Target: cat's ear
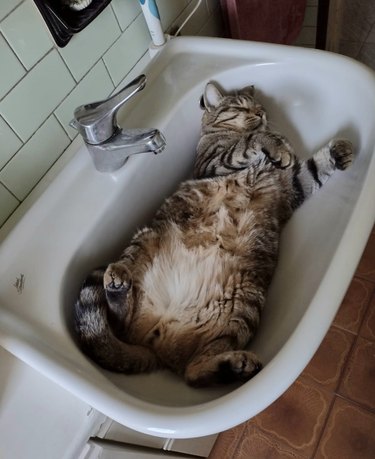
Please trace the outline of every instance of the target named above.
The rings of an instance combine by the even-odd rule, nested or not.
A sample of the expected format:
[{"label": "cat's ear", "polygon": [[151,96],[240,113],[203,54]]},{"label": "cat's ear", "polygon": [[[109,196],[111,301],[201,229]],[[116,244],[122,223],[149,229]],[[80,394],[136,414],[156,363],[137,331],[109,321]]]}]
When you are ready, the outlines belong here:
[{"label": "cat's ear", "polygon": [[224,96],[219,89],[214,83],[210,82],[206,85],[205,91],[202,97],[201,103],[201,107],[203,103],[204,108],[208,110],[209,111],[217,107],[222,100]]},{"label": "cat's ear", "polygon": [[243,88],[240,92],[246,95],[251,95],[249,96],[254,97],[255,93],[255,89],[254,85],[250,85]]}]

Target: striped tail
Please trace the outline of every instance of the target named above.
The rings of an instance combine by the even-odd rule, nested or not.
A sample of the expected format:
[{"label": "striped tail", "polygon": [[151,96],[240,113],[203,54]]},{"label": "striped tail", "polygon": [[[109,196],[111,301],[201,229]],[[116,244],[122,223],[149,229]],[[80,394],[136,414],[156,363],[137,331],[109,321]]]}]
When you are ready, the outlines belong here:
[{"label": "striped tail", "polygon": [[105,269],[97,269],[87,278],[82,286],[77,300],[74,307],[74,323],[76,336],[80,346],[84,353],[103,368],[112,371],[130,374],[150,371],[158,368],[158,362],[156,356],[152,351],[145,347],[138,345],[129,344],[119,339],[114,335],[108,322],[107,315],[108,307],[105,292],[103,285],[103,276]]}]

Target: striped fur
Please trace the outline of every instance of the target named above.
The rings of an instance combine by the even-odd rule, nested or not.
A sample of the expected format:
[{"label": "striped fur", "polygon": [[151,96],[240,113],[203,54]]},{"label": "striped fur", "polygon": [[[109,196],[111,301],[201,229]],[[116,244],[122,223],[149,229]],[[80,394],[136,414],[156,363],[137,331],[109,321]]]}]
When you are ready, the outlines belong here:
[{"label": "striped fur", "polygon": [[234,95],[225,95],[212,83],[208,83],[202,101],[205,108],[202,121],[202,132],[198,147],[193,179],[182,183],[176,192],[165,201],[150,224],[137,232],[119,260],[104,269],[94,271],[83,286],[75,306],[75,323],[78,340],[84,352],[100,365],[113,371],[135,373],[167,368],[183,376],[188,384],[196,386],[248,380],[261,369],[261,362],[247,347],[258,327],[265,298],[277,261],[280,231],[295,209],[323,185],[336,169],[346,169],[351,163],[353,154],[350,141],[334,139],[306,161],[298,160],[286,138],[268,129],[266,111],[254,98],[254,90],[251,86]]}]

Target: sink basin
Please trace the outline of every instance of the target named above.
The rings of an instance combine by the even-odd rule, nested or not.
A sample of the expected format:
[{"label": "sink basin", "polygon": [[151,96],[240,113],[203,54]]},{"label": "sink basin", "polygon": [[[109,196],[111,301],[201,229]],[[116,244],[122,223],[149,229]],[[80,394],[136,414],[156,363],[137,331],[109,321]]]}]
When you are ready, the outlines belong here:
[{"label": "sink basin", "polygon": [[[13,228],[0,247],[0,344],[28,364],[109,417],[133,429],[150,435],[174,438],[187,438],[206,435],[225,430],[250,418],[268,406],[290,386],[308,363],[328,330],[352,277],[375,219],[375,77],[369,69],[345,57],[315,50],[267,44],[207,38],[179,38],[171,41],[144,71],[149,79],[146,88],[134,98],[120,114],[120,124],[127,127],[151,127],[160,129],[167,139],[167,149],[160,155],[140,155],[131,157],[123,168],[113,174],[102,174],[96,171],[85,148],[81,147]],[[166,196],[173,192],[179,182],[191,174],[200,127],[199,99],[206,82],[212,78],[228,90],[254,84],[273,124],[289,138],[301,156],[309,156],[334,136],[348,137],[355,145],[357,156],[352,167],[344,172],[339,172],[294,214],[282,235],[280,259],[269,294],[260,330],[251,346],[264,362],[265,368],[247,384],[205,389],[192,389],[176,376],[166,371],[148,375],[128,376],[110,373],[97,367],[79,351],[71,334],[72,304],[82,281],[92,268],[109,262],[117,257],[137,227],[148,221]]]}]

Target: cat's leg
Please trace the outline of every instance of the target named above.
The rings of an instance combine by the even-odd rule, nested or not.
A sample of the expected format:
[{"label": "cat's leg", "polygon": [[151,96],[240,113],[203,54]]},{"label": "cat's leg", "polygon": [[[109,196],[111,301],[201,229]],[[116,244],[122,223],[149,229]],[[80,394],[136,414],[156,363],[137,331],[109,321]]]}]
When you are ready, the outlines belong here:
[{"label": "cat's leg", "polygon": [[244,350],[230,350],[222,351],[223,346],[227,348],[225,339],[216,341],[207,348],[205,352],[197,356],[190,361],[185,370],[185,379],[188,384],[194,387],[202,387],[217,384],[230,383],[238,381],[245,382],[253,377],[262,369],[262,365],[258,358],[254,353]]},{"label": "cat's leg", "polygon": [[112,324],[120,324],[126,327],[130,324],[132,316],[134,304],[133,285],[134,276],[139,278],[143,271],[152,260],[152,258],[158,246],[158,235],[153,229],[146,227],[139,231],[133,238],[130,245],[124,251],[121,259],[114,263],[109,264],[103,276],[103,282],[108,305],[108,318]]},{"label": "cat's leg", "polygon": [[351,165],[354,157],[353,147],[350,141],[343,139],[333,139],[310,158],[304,161],[298,161],[293,168],[294,177],[293,178],[293,183],[296,193],[297,207],[308,197],[323,186],[325,182],[329,179],[336,170],[344,170]]},{"label": "cat's leg", "polygon": [[132,288],[132,277],[129,269],[122,261],[115,263],[111,263],[106,270],[103,277],[103,281],[108,307],[108,319],[114,331],[119,331],[131,321],[133,305]]}]

